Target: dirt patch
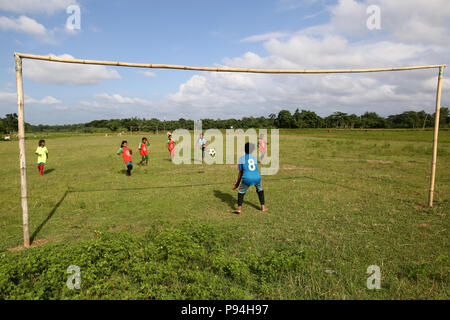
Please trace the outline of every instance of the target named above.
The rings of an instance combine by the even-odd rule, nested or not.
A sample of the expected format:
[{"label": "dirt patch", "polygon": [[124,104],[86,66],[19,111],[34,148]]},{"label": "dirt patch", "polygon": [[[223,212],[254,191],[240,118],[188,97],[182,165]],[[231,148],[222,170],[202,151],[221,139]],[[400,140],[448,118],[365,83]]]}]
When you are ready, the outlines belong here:
[{"label": "dirt patch", "polygon": [[[30,248],[38,247],[49,242],[49,240],[45,239],[37,239],[32,242]],[[14,252],[21,251],[25,249],[27,249],[22,245],[12,248],[8,248],[7,251]]]}]

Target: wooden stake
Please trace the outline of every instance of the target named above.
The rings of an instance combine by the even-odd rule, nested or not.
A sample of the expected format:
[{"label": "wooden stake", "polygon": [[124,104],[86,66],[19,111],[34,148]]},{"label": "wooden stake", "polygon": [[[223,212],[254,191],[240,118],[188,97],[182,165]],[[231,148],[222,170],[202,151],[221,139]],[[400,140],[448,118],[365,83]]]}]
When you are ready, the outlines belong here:
[{"label": "wooden stake", "polygon": [[28,217],[27,191],[26,170],[26,159],[25,136],[24,113],[24,97],[23,90],[22,67],[22,58],[15,54],[15,65],[16,77],[17,95],[18,117],[18,130],[19,146],[20,166],[21,188],[21,199],[22,211],[23,229],[24,247],[28,248],[30,245]]},{"label": "wooden stake", "polygon": [[438,83],[437,88],[436,100],[435,121],[434,130],[433,149],[432,160],[431,173],[430,184],[429,195],[429,199],[428,204],[430,208],[433,207],[434,192],[435,182],[436,168],[437,158],[438,136],[439,131],[440,113],[441,96],[442,90],[442,83],[444,67],[442,65],[439,69]]}]

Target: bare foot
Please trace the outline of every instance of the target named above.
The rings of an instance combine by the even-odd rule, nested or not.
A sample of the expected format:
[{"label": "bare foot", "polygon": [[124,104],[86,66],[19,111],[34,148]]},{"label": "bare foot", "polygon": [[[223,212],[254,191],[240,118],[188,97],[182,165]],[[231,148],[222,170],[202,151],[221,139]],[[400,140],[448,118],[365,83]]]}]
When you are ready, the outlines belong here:
[{"label": "bare foot", "polygon": [[239,214],[241,213],[241,210],[239,209],[235,209],[237,210],[233,210],[232,213]]},{"label": "bare foot", "polygon": [[263,211],[263,212],[268,210],[268,208],[264,205],[261,206],[261,211]]}]

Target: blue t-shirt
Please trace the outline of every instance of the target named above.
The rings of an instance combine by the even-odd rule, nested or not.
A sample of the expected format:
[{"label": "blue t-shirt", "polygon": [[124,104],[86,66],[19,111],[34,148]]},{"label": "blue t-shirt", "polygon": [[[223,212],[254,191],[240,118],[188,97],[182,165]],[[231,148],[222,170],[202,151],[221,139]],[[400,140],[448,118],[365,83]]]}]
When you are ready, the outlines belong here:
[{"label": "blue t-shirt", "polygon": [[261,178],[257,165],[257,158],[250,154],[247,154],[241,157],[240,156],[238,163],[238,167],[239,171],[243,171],[243,173],[242,180],[244,184],[249,185],[253,185],[260,184],[261,182]]},{"label": "blue t-shirt", "polygon": [[207,147],[206,146],[206,142],[207,142],[205,138],[201,139],[203,138],[199,138],[198,143],[200,144],[201,148]]}]

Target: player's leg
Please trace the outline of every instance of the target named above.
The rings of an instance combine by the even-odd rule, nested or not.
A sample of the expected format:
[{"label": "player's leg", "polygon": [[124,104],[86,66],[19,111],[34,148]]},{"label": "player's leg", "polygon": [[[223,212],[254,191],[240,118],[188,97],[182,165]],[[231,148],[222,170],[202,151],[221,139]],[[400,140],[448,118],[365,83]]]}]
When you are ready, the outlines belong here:
[{"label": "player's leg", "polygon": [[256,184],[258,185],[255,185],[258,196],[261,206],[261,211],[266,211],[268,210],[266,206],[265,205],[264,190],[262,188],[261,184]]},{"label": "player's leg", "polygon": [[247,191],[249,186],[241,182],[238,193],[238,207],[237,209],[232,211],[234,213],[241,213],[242,209],[242,205],[244,200],[244,197]]},{"label": "player's leg", "polygon": [[44,163],[43,162],[40,166],[40,175],[43,176],[44,167]]},{"label": "player's leg", "polygon": [[147,167],[149,163],[149,157],[147,154],[145,158],[147,159],[145,159],[146,161],[145,162]]},{"label": "player's leg", "polygon": [[131,171],[133,168],[133,166],[131,162],[128,162],[127,165],[127,176],[131,176]]}]

